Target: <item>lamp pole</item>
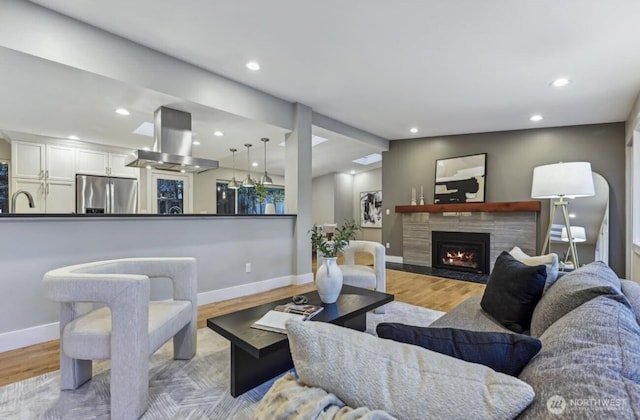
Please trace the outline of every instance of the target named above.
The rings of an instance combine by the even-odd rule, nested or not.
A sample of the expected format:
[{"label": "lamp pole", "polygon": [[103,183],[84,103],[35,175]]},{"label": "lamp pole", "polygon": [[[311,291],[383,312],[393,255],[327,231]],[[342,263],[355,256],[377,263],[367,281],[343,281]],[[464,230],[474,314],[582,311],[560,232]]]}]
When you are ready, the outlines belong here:
[{"label": "lamp pole", "polygon": [[564,200],[564,195],[560,195],[558,201],[552,202],[549,224],[543,245],[542,244],[541,254],[544,254],[546,249],[550,252],[550,236],[552,227],[555,217],[556,208],[560,207],[562,213],[563,219],[568,235],[569,246],[568,250],[575,268],[579,268],[579,263],[577,251],[571,230],[570,221],[567,210],[568,202]]}]

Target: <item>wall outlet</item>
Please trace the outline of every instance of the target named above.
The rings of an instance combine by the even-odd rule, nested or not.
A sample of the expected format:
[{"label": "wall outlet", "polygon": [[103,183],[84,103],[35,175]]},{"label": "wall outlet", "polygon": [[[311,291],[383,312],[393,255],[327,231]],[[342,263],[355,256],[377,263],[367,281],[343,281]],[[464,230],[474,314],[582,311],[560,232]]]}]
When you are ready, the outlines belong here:
[{"label": "wall outlet", "polygon": [[251,273],[251,263],[246,263],[245,269],[246,273]]},{"label": "wall outlet", "polygon": [[390,248],[390,244],[388,241],[386,244],[386,248],[389,249]]}]

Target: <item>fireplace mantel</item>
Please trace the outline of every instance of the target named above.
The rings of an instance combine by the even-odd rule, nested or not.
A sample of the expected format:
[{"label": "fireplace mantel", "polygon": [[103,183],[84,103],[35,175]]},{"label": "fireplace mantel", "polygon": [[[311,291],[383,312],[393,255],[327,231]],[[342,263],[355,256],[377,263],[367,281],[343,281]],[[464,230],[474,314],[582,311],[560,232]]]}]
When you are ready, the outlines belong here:
[{"label": "fireplace mantel", "polygon": [[541,208],[541,201],[516,201],[514,202],[501,202],[479,203],[460,203],[440,204],[418,205],[397,205],[395,208],[396,213],[429,213],[452,212],[539,212]]}]

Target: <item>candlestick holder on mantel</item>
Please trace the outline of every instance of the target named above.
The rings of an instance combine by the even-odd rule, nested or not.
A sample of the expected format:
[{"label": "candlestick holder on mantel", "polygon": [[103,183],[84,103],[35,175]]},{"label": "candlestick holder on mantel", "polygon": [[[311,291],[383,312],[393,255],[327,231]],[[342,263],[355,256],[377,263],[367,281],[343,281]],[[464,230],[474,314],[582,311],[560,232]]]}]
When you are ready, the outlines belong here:
[{"label": "candlestick holder on mantel", "polygon": [[417,205],[416,198],[416,188],[414,187],[412,187],[411,204],[413,206]]}]

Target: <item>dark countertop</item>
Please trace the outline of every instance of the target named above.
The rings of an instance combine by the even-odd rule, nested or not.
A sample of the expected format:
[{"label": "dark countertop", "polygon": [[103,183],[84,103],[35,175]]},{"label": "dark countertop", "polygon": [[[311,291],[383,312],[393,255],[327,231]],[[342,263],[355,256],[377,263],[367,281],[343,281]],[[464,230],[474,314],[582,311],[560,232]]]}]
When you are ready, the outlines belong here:
[{"label": "dark countertop", "polygon": [[257,215],[239,214],[241,215],[219,214],[149,214],[145,213],[129,214],[85,214],[63,213],[0,213],[0,220],[5,219],[23,219],[28,218],[32,219],[45,218],[57,218],[68,219],[72,218],[83,219],[110,219],[133,218],[222,218],[262,218],[285,217],[294,217],[298,215],[294,214],[279,214]]}]

